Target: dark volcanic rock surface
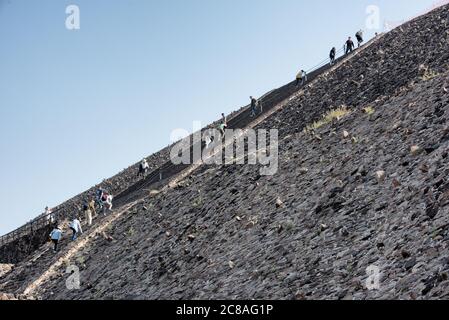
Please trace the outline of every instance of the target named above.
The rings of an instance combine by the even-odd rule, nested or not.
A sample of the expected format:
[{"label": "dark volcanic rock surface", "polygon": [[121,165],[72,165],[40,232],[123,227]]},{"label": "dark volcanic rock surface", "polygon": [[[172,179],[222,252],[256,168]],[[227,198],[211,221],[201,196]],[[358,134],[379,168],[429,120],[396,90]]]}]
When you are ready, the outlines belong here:
[{"label": "dark volcanic rock surface", "polygon": [[[283,109],[262,123],[259,128],[280,128],[280,147],[279,172],[271,177],[259,176],[259,166],[203,166],[175,188],[146,199],[119,220],[80,252],[69,262],[81,268],[81,290],[69,291],[65,288],[65,270],[61,269],[39,288],[38,296],[45,299],[323,299],[400,299],[448,298],[449,292],[449,125],[448,72],[449,44],[446,6],[396,29],[336,70],[325,75],[306,90],[292,97]],[[36,254],[33,260],[24,261],[4,278],[0,290],[17,293],[46,269],[52,260],[48,253]],[[346,105],[351,111],[346,117],[323,126],[310,134],[302,130],[330,108]],[[379,290],[367,290],[367,268],[377,266],[381,272]],[[369,106],[374,112],[363,111]]]}]

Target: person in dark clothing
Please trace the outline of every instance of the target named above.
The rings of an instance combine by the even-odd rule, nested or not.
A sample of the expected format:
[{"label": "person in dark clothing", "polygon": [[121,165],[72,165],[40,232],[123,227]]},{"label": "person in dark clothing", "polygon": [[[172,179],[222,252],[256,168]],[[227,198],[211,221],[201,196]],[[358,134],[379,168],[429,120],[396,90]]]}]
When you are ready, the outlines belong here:
[{"label": "person in dark clothing", "polygon": [[257,112],[257,99],[255,99],[255,98],[251,96],[250,98],[251,100],[251,112],[250,117],[252,117],[256,116]]},{"label": "person in dark clothing", "polygon": [[347,54],[352,52],[355,46],[351,38],[352,37],[349,37],[345,44],[345,54]]},{"label": "person in dark clothing", "polygon": [[361,30],[357,32],[356,35],[357,40],[358,44],[358,47],[360,47],[364,40],[363,39],[363,31]]},{"label": "person in dark clothing", "polygon": [[100,187],[100,188],[97,189],[96,194],[96,202],[99,209],[102,210],[103,208],[103,204],[102,200],[101,200],[105,191],[104,189]]},{"label": "person in dark clothing", "polygon": [[330,63],[332,66],[335,62],[336,53],[336,49],[337,48],[333,47],[330,52]]},{"label": "person in dark clothing", "polygon": [[222,123],[226,124],[227,126],[227,118],[223,112],[222,114]]},{"label": "person in dark clothing", "polygon": [[258,106],[260,110],[260,114],[264,113],[263,112],[263,104],[261,99],[259,100],[258,101]]}]

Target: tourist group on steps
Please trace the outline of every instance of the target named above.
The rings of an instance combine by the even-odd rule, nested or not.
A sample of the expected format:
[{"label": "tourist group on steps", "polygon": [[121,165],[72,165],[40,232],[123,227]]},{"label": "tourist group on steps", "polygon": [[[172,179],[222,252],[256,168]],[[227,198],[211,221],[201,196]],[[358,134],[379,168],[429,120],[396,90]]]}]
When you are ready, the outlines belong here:
[{"label": "tourist group on steps", "polygon": [[[97,216],[97,210],[105,216],[112,211],[112,204],[113,196],[109,194],[105,189],[99,188],[96,192],[95,198],[93,198],[85,203],[82,210],[84,214],[85,222],[88,227],[92,226],[93,221],[93,217]],[[45,209],[45,214],[50,224],[54,225],[54,228],[49,235],[50,240],[54,245],[53,249],[55,253],[58,251],[59,242],[61,241],[64,230],[59,221],[57,221],[55,214],[52,213],[52,210],[47,207]],[[78,236],[83,233],[80,216],[79,215],[75,215],[67,227],[72,234],[70,239],[73,241],[77,240]]]}]

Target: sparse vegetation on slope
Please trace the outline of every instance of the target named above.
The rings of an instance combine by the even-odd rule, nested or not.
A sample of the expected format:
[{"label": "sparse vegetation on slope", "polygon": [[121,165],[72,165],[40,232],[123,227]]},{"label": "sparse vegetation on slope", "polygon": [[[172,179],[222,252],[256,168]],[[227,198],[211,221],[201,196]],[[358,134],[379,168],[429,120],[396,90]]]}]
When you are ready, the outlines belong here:
[{"label": "sparse vegetation on slope", "polygon": [[347,106],[341,106],[341,107],[334,109],[332,109],[325,113],[320,120],[314,122],[310,125],[308,125],[303,131],[307,133],[320,128],[325,125],[332,123],[334,121],[339,121],[345,116],[350,113],[350,111]]}]

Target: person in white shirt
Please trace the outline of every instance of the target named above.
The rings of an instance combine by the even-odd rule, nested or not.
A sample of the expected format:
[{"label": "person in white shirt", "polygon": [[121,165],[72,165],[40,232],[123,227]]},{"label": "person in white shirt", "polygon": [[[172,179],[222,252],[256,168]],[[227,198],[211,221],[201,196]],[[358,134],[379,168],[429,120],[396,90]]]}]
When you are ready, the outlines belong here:
[{"label": "person in white shirt", "polygon": [[145,157],[140,164],[139,171],[138,175],[140,176],[141,174],[144,178],[146,174],[149,169],[149,165]]},{"label": "person in white shirt", "polygon": [[308,80],[307,72],[303,70],[301,70],[302,80],[302,85],[304,85]]},{"label": "person in white shirt", "polygon": [[208,135],[206,135],[204,139],[205,143],[205,144],[206,150],[212,142],[211,137]]},{"label": "person in white shirt", "polygon": [[148,170],[149,169],[149,165],[146,159],[143,159],[142,165],[144,170]]},{"label": "person in white shirt", "polygon": [[73,241],[75,241],[77,238],[78,234],[82,234],[83,233],[80,221],[77,216],[71,223],[70,226],[69,226],[73,233],[72,240]]}]

